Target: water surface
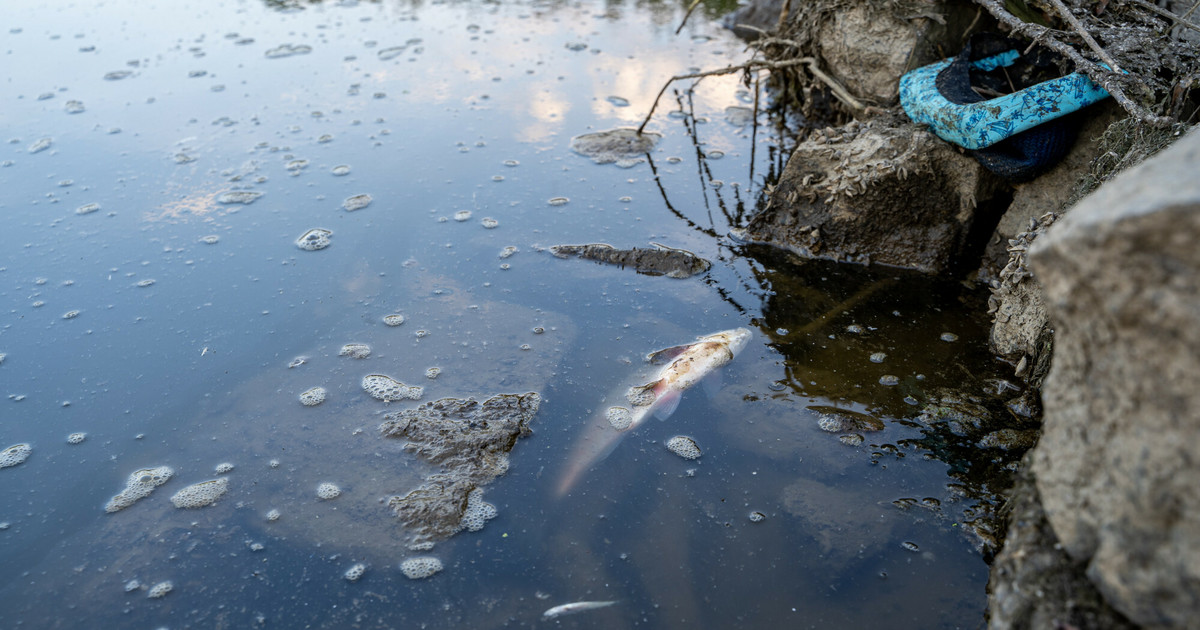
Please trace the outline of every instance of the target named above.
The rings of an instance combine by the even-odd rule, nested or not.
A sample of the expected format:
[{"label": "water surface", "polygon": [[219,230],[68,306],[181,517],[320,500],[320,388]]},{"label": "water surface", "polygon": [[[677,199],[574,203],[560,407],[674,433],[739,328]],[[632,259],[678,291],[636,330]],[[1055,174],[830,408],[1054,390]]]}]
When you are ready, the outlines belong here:
[{"label": "water surface", "polygon": [[[789,142],[760,112],[758,129],[744,123],[754,95],[736,74],[669,91],[649,127],[664,138],[631,168],[597,164],[569,150],[573,135],[639,124],[664,80],[674,74],[739,62],[745,48],[713,20],[730,7],[706,6],[676,35],[685,5],[590,2],[171,2],[6,3],[0,209],[6,220],[6,252],[0,259],[0,446],[32,444],[30,460],[0,471],[0,599],[11,627],[524,627],[550,623],[571,627],[975,627],[982,618],[987,567],[968,527],[990,489],[959,449],[912,419],[941,387],[979,388],[992,371],[972,292],[894,271],[813,264],[733,243],[725,234],[752,212]],[[509,472],[483,490],[500,514],[481,531],[461,534],[429,550],[446,568],[429,580],[408,580],[398,564],[415,554],[385,501],[416,486],[432,470],[376,430],[384,414],[418,403],[375,401],[359,385],[372,372],[424,387],[423,400],[537,391],[544,399],[530,435],[515,444]],[[646,353],[739,325],[756,331],[750,346],[711,384],[687,393],[673,417],[640,427],[563,499],[552,492],[583,426],[645,372]],[[715,263],[707,274],[680,280],[550,256],[550,245],[589,243],[686,248]],[[137,469],[167,465],[173,479],[128,509],[107,515],[103,507]],[[175,509],[168,498],[186,485],[214,478],[220,463],[232,463],[228,493],[210,508]],[[851,446],[818,426],[829,407],[866,414],[886,427]],[[618,600],[613,606],[543,623],[543,610],[574,600]],[[704,456],[688,462],[663,447],[676,434],[696,439]],[[328,248],[306,252],[295,241],[313,227],[331,231]],[[327,389],[326,402],[306,408],[298,396],[315,385]],[[370,345],[368,359],[338,356],[348,342]],[[320,482],[337,483],[343,494],[326,502],[315,496]],[[170,580],[172,592],[149,599],[147,587]],[[368,565],[358,582],[342,576],[356,562]],[[361,194],[371,202],[350,212],[345,202]]]}]

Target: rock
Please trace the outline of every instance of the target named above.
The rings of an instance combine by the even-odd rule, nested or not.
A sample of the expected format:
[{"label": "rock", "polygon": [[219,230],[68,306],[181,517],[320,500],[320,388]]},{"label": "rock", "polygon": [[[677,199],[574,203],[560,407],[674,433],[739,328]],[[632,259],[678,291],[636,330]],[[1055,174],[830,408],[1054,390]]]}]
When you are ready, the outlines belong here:
[{"label": "rock", "polygon": [[805,257],[848,262],[877,263],[936,273],[948,268],[963,248],[977,205],[989,200],[1002,182],[968,156],[961,154],[929,132],[906,120],[880,118],[864,124],[853,121],[842,128],[821,130],[800,144],[792,155],[767,206],[751,219],[747,227],[734,233],[742,239],[779,246]]},{"label": "rock", "polygon": [[665,275],[672,278],[686,278],[710,270],[711,263],[687,250],[672,248],[653,242],[654,248],[636,248],[621,250],[607,244],[567,245],[558,245],[548,248],[555,257],[564,258],[574,256],[598,262],[631,267],[639,273],[654,276]]},{"label": "rock", "polygon": [[1036,485],[1026,466],[1010,493],[1008,525],[1003,548],[993,561],[988,586],[988,630],[1021,630],[1037,628],[1058,628],[1130,630],[1135,627],[1109,606],[1084,574],[1084,567],[1075,562],[1062,550],[1041,506]]},{"label": "rock", "polygon": [[1045,308],[1042,288],[1028,268],[1027,253],[1029,248],[1060,216],[1055,213],[1047,213],[1039,218],[1029,220],[1028,229],[1007,240],[1008,262],[999,273],[998,283],[989,299],[989,313],[993,315],[993,324],[989,342],[994,351],[1007,359],[1016,366],[1016,375],[1038,387],[1049,369],[1053,340],[1053,334]]},{"label": "rock", "polygon": [[1100,138],[1106,129],[1122,115],[1122,110],[1112,100],[1087,108],[1078,114],[1084,117],[1074,145],[1062,161],[1042,175],[1030,181],[1014,185],[1012,201],[1000,219],[985,252],[984,273],[980,274],[981,278],[993,277],[1008,261],[1007,241],[1030,229],[1030,222],[1048,213],[1061,213],[1068,202],[1077,181],[1087,173],[1091,163],[1099,153]]},{"label": "rock", "polygon": [[1194,131],[1163,152],[1109,182],[1079,203],[1030,249],[1030,262],[1045,291],[1046,305],[1056,333],[1054,363],[1044,385],[1044,434],[1033,455],[1033,468],[1048,520],[1070,557],[1086,566],[1087,574],[1109,603],[1135,623],[1149,628],[1192,627],[1200,616],[1200,471],[1195,464],[1194,445],[1200,442],[1200,390],[1194,384],[1200,369],[1200,225],[1200,134]]}]

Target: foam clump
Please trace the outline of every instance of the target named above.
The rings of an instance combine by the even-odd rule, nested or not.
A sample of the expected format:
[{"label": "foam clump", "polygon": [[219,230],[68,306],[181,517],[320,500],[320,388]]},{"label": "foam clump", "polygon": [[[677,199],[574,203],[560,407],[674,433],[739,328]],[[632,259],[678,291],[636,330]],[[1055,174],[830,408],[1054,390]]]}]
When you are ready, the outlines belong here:
[{"label": "foam clump", "polygon": [[394,327],[403,324],[406,318],[401,314],[395,313],[384,316],[383,321],[386,325]]},{"label": "foam clump", "polygon": [[11,446],[0,452],[0,468],[5,468],[18,465],[27,460],[32,451],[31,445],[22,443]]},{"label": "foam clump", "polygon": [[356,359],[363,359],[368,358],[371,354],[371,349],[369,345],[362,343],[350,343],[344,345],[339,352],[339,356],[347,356]]},{"label": "foam clump", "polygon": [[156,488],[167,482],[174,475],[174,470],[166,466],[142,469],[136,471],[129,476],[125,490],[110,499],[105,508],[106,512],[113,513],[129,507],[139,500],[147,496]]},{"label": "foam clump", "polygon": [[234,465],[228,462],[224,462],[219,464],[215,467],[215,474],[226,474],[230,472],[234,469]]},{"label": "foam clump", "polygon": [[82,432],[76,432],[68,435],[67,440],[66,440],[68,444],[76,445],[82,443],[86,438],[86,433]]},{"label": "foam clump", "polygon": [[332,231],[321,228],[314,228],[307,231],[296,240],[296,245],[301,249],[307,251],[315,251],[323,249],[327,247],[331,244],[331,239]]},{"label": "foam clump", "polygon": [[612,427],[619,431],[623,431],[629,428],[632,424],[632,413],[628,408],[617,406],[613,406],[608,409],[605,414],[606,418]]},{"label": "foam clump", "polygon": [[443,569],[442,563],[438,558],[430,556],[416,557],[407,559],[400,564],[401,571],[410,579],[421,579],[430,577]]},{"label": "foam clump", "polygon": [[367,568],[365,564],[361,563],[357,563],[349,568],[344,574],[345,579],[350,582],[355,582],[363,576]]},{"label": "foam clump", "polygon": [[281,514],[278,509],[271,509],[265,514],[265,518],[268,522],[272,522],[276,521],[280,518]]},{"label": "foam clump", "polygon": [[316,495],[323,500],[330,500],[338,497],[341,493],[341,489],[335,484],[328,482],[323,482],[317,486]]},{"label": "foam clump", "polygon": [[161,598],[165,596],[173,590],[173,583],[168,580],[159,583],[150,588],[147,595],[148,598],[155,599]]},{"label": "foam clump", "polygon": [[481,488],[476,488],[467,494],[467,504],[460,522],[463,528],[471,532],[481,531],[487,521],[496,517],[498,513],[495,506],[482,500],[483,492]]},{"label": "foam clump", "polygon": [[328,392],[322,387],[317,386],[309,389],[303,392],[299,395],[300,402],[305,406],[315,406],[324,402]]},{"label": "foam clump", "polygon": [[676,436],[667,441],[666,445],[669,450],[683,458],[691,460],[699,458],[702,454],[700,448],[692,438],[685,436]]},{"label": "foam clump", "polygon": [[343,208],[349,212],[356,211],[367,207],[372,201],[372,197],[368,194],[360,194],[349,197],[343,201]]},{"label": "foam clump", "polygon": [[230,191],[220,194],[217,198],[217,202],[223,204],[248,204],[253,203],[265,193],[254,191]]},{"label": "foam clump", "polygon": [[363,378],[362,387],[372,397],[385,402],[407,399],[417,400],[423,395],[423,387],[415,386],[408,386],[385,375],[371,374]]},{"label": "foam clump", "polygon": [[228,478],[223,477],[216,479],[202,482],[185,487],[170,498],[176,508],[198,508],[211,505],[228,491]]}]

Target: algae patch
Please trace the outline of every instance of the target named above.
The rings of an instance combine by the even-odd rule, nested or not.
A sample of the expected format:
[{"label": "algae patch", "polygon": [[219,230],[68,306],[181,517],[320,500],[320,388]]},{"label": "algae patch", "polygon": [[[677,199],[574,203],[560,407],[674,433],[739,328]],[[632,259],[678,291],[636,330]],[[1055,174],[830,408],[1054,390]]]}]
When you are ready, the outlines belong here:
[{"label": "algae patch", "polygon": [[404,495],[392,497],[389,506],[414,535],[418,543],[427,543],[446,538],[464,529],[474,531],[482,527],[483,522],[495,515],[495,507],[482,501],[480,488],[508,470],[508,455],[518,439],[530,433],[528,425],[540,406],[541,398],[536,392],[521,394],[499,394],[480,402],[474,399],[443,398],[412,409],[386,415],[380,429],[384,436],[409,440],[404,447],[426,461],[439,467],[440,471],[428,476],[421,485]]},{"label": "algae patch", "polygon": [[711,267],[711,262],[687,250],[672,248],[653,242],[654,248],[636,248],[621,250],[607,244],[598,243],[582,245],[557,245],[549,248],[550,252],[558,258],[578,257],[598,262],[632,268],[639,273],[654,276],[664,275],[673,278],[685,278],[708,271]]}]

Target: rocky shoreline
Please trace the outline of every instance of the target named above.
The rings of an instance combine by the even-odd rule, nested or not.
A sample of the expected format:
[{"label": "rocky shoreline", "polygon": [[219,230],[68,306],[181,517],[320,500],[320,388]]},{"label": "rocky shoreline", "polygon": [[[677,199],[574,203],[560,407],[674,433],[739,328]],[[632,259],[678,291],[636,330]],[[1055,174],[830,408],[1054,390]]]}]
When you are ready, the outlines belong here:
[{"label": "rocky shoreline", "polygon": [[[822,0],[793,8],[789,2],[752,2],[726,20],[746,35],[767,32],[799,54],[811,56],[853,101],[831,94],[813,77],[777,81],[778,91],[797,97],[809,122],[822,115],[830,124],[817,126],[798,144],[767,203],[736,236],[812,258],[902,267],[940,275],[962,274],[991,287],[992,346],[1044,408],[1039,442],[1029,451],[1008,502],[1008,533],[992,567],[989,589],[989,628],[1190,628],[1200,616],[1200,470],[1190,449],[1200,436],[1200,392],[1191,384],[1200,368],[1200,197],[1200,134],[1184,123],[1165,124],[1167,109],[1196,108],[1194,100],[1176,98],[1153,126],[1113,100],[1078,112],[1079,139],[1062,162],[1030,182],[1012,183],[991,172],[971,156],[908,120],[895,103],[899,75],[957,51],[969,31],[999,27],[979,2],[878,3],[871,0]],[[1200,29],[1168,24],[1158,43],[1164,58]],[[1133,68],[1141,59],[1111,36],[1107,44]]]}]

